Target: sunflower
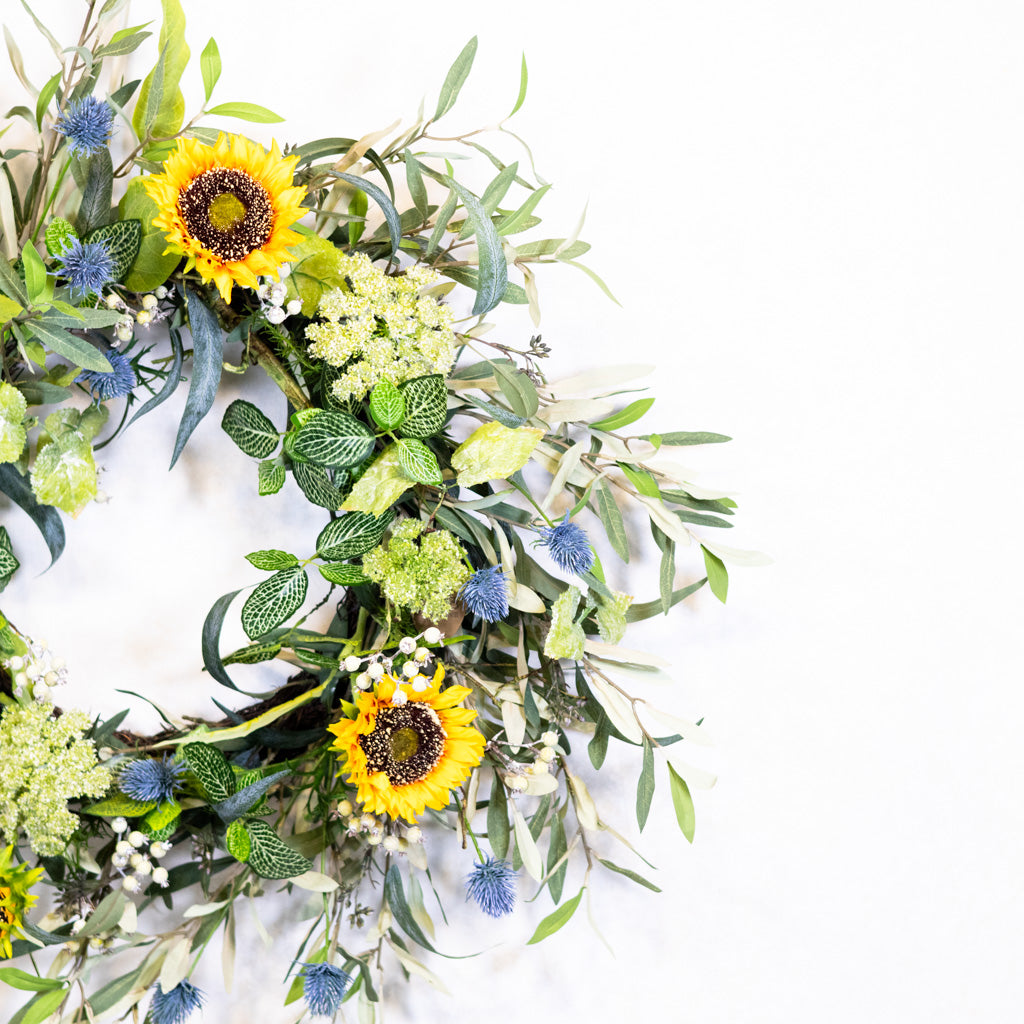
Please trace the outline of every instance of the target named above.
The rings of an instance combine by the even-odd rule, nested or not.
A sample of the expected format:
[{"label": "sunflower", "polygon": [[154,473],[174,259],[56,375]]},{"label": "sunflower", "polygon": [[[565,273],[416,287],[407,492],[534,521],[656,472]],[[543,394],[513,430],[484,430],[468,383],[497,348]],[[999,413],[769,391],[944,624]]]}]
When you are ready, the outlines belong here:
[{"label": "sunflower", "polygon": [[178,138],[176,150],[165,160],[163,173],[144,178],[144,186],[161,211],[152,223],[164,231],[169,244],[165,252],[176,252],[188,256],[188,269],[195,265],[204,281],[213,281],[227,303],[234,283],[255,289],[259,275],[276,274],[278,267],[289,259],[287,248],[301,237],[289,227],[307,211],[301,204],[306,190],[291,184],[297,156],[283,158],[275,142],[269,153],[243,136],[221,134],[213,147],[194,139]]},{"label": "sunflower", "polygon": [[35,883],[43,872],[42,868],[31,869],[25,864],[10,866],[14,847],[10,845],[0,852],[0,959],[12,957],[11,935],[19,936],[25,913],[36,901],[37,897],[27,891]]},{"label": "sunflower", "polygon": [[468,724],[477,716],[474,710],[456,706],[472,692],[467,687],[455,685],[441,690],[445,670],[439,665],[431,682],[418,692],[412,686],[385,675],[372,692],[361,693],[356,697],[357,716],[327,727],[337,738],[331,748],[348,758],[343,770],[357,789],[357,795],[367,812],[403,818],[410,823],[427,807],[442,809],[448,806],[450,790],[461,784],[482,759],[485,743],[484,735]]}]

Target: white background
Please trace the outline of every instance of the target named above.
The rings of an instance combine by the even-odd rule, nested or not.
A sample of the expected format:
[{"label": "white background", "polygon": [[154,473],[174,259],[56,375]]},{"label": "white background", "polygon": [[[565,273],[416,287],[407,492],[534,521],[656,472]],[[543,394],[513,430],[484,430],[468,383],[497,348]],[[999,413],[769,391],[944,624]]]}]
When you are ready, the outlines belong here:
[{"label": "white background", "polygon": [[[773,567],[734,571],[727,608],[708,597],[644,634],[651,647],[676,661],[678,689],[665,700],[681,712],[704,716],[717,747],[689,755],[721,776],[713,791],[697,794],[697,841],[691,848],[678,833],[663,779],[643,841],[663,896],[606,878],[594,884],[594,917],[617,953],[613,959],[580,916],[545,944],[522,949],[548,897],[496,931],[460,909],[438,943],[454,953],[502,943],[477,960],[431,962],[455,995],[439,997],[420,980],[393,995],[389,1022],[526,1013],[539,1020],[644,1018],[712,1022],[1017,1021],[1022,1001],[1022,871],[1020,599],[1020,369],[1024,149],[1020,141],[1022,13],[1015,3],[636,3],[601,7],[562,3],[314,5],[237,1],[187,6],[193,55],[215,35],[226,67],[215,99],[258,101],[290,116],[287,125],[252,132],[284,141],[364,133],[413,116],[421,94],[430,108],[448,65],[471,34],[481,37],[476,70],[446,125],[455,134],[501,118],[515,100],[521,50],[531,65],[530,96],[511,126],[531,143],[540,173],[556,185],[541,207],[551,237],[568,233],[588,200],[588,261],[612,286],[621,309],[572,268],[542,268],[543,331],[558,372],[641,359],[659,365],[653,427],[720,430],[736,440],[693,455],[702,481],[735,490],[741,509],[728,542],[772,553]],[[198,625],[219,593],[257,581],[240,556],[298,527],[300,512],[255,504],[251,467],[241,467],[237,509],[204,467],[232,450],[212,415],[196,434],[191,457],[166,476],[175,411],[138,424],[104,463],[110,501],[69,524],[69,554],[39,581],[38,539],[18,531],[26,568],[3,607],[25,631],[46,635],[72,666],[75,702],[104,711],[121,706],[120,685],[181,709],[210,713],[198,672]],[[293,949],[284,925],[276,948],[246,942],[234,995],[223,996],[217,962],[204,976],[209,1020],[287,1021],[276,991]],[[632,837],[634,759],[621,758],[621,790],[602,784],[604,816]],[[81,3],[39,0],[36,10],[62,38],[71,36]],[[502,309],[501,339],[520,345],[532,329],[519,310]],[[24,44],[33,32],[23,12],[5,4],[4,17]],[[45,51],[25,47],[37,85],[50,76]],[[131,23],[157,17],[155,2],[137,3]],[[22,101],[4,77],[4,108]],[[464,863],[445,865],[456,887]],[[193,67],[188,96],[202,98]]]}]

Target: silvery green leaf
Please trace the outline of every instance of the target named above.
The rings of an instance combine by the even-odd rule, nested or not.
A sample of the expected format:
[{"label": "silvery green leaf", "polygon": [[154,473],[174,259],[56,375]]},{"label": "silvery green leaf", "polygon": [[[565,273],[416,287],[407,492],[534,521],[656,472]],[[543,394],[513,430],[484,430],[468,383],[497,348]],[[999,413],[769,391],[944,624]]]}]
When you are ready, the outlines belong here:
[{"label": "silvery green leaf", "polygon": [[254,405],[244,400],[236,399],[228,407],[222,420],[222,427],[240,449],[246,454],[258,459],[267,459],[276,449],[280,440],[280,434],[266,415]]},{"label": "silvery green leaf", "polygon": [[223,754],[217,747],[201,742],[190,742],[179,747],[179,753],[184,759],[190,771],[195,775],[211,802],[218,803],[225,800],[235,792],[234,775]]},{"label": "silvery green leaf", "polygon": [[256,587],[243,606],[241,614],[241,625],[250,639],[256,639],[283,622],[299,608],[305,599],[308,588],[308,577],[304,568],[296,565],[278,572]]},{"label": "silvery green leaf", "polygon": [[282,489],[286,479],[286,471],[282,463],[277,460],[266,460],[260,462],[258,469],[258,492],[260,496],[264,496],[276,493]]},{"label": "silvery green leaf", "polygon": [[374,436],[370,429],[347,413],[324,411],[311,419],[298,430],[292,441],[292,448],[299,457],[322,466],[345,467],[361,463],[370,455],[374,446]]},{"label": "silvery green leaf", "polygon": [[470,72],[476,52],[478,43],[477,37],[473,36],[458,56],[448,72],[439,94],[438,103],[432,120],[437,121],[452,109],[463,86]]},{"label": "silvery green leaf", "polygon": [[193,431],[212,406],[220,381],[223,363],[223,349],[224,333],[214,313],[203,302],[197,293],[186,287],[185,292],[187,310],[193,341],[193,370],[184,412],[179,427],[171,462],[171,468],[175,464]]},{"label": "silvery green leaf", "polygon": [[[336,512],[341,507],[344,497],[339,487],[332,483],[324,467],[309,463],[295,462],[292,466],[293,477],[306,497],[311,503]],[[347,477],[344,470],[335,470],[335,480],[341,475]]]},{"label": "silvery green leaf", "polygon": [[262,778],[247,785],[224,800],[214,805],[213,809],[224,822],[229,823],[240,817],[257,804],[273,784],[292,772],[288,769],[284,769]]},{"label": "silvery green leaf", "polygon": [[330,522],[318,536],[316,546],[317,553],[322,557],[334,561],[338,561],[359,556],[379,545],[386,529],[394,517],[394,513],[389,510],[378,516],[360,512],[345,513]]}]

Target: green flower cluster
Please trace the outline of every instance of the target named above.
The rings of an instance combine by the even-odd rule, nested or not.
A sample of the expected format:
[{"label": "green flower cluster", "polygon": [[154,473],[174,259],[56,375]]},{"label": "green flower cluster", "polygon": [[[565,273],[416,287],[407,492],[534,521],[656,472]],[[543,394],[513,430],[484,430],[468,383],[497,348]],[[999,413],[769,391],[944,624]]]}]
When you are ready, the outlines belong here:
[{"label": "green flower cluster", "polygon": [[67,807],[68,799],[81,796],[101,797],[113,781],[110,770],[98,764],[94,743],[82,737],[91,720],[83,711],[67,710],[58,718],[53,718],[53,704],[35,703],[28,706],[12,705],[4,708],[0,722],[0,831],[12,840],[19,830],[24,830],[34,851],[40,855],[51,856],[63,853],[79,819]]},{"label": "green flower cluster", "polygon": [[389,539],[363,557],[363,570],[366,576],[379,585],[390,603],[424,615],[433,622],[442,622],[451,611],[453,596],[472,574],[467,566],[465,552],[454,536],[446,530],[436,530],[424,534],[425,524],[419,520],[409,518],[401,521],[392,528]]},{"label": "green flower cluster", "polygon": [[421,291],[438,281],[438,273],[419,265],[397,275],[387,275],[363,254],[337,254],[347,289],[332,289],[321,297],[317,311],[323,322],[310,323],[305,332],[311,354],[344,371],[332,382],[333,394],[340,400],[363,398],[379,381],[386,379],[396,385],[411,378],[436,373],[447,374],[455,360],[455,337],[452,330],[452,309]]}]

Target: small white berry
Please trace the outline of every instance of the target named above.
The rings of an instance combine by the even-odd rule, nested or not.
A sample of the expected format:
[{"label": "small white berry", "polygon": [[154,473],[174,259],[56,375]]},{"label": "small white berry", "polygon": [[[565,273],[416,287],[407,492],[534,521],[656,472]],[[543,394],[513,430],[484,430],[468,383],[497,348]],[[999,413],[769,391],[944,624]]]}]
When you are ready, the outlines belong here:
[{"label": "small white berry", "polygon": [[290,316],[297,315],[302,310],[302,303],[300,299],[293,299],[287,303],[286,307],[287,314]]},{"label": "small white berry", "polygon": [[115,328],[115,336],[119,342],[127,342],[131,340],[134,332],[132,326],[122,323],[118,323]]},{"label": "small white berry", "polygon": [[142,886],[139,880],[133,875],[129,875],[122,880],[122,889],[127,892],[134,894],[140,892]]},{"label": "small white berry", "polygon": [[158,304],[158,300],[155,294],[147,294],[142,297],[142,305],[143,309],[150,311],[156,308]]},{"label": "small white berry", "polygon": [[117,294],[112,293],[107,295],[104,302],[108,309],[116,309],[121,307],[122,301]]},{"label": "small white berry", "polygon": [[414,661],[407,661],[402,668],[402,673],[407,679],[411,679],[419,673],[419,667]]},{"label": "small white berry", "polygon": [[283,281],[291,274],[291,268],[290,264],[282,264],[277,269],[279,280]]},{"label": "small white berry", "polygon": [[423,639],[430,644],[435,644],[439,642],[442,637],[442,633],[437,627],[431,626],[423,633]]},{"label": "small white berry", "polygon": [[143,309],[136,314],[136,320],[139,324],[144,325],[151,323],[153,318],[151,313],[147,310]]},{"label": "small white berry", "polygon": [[345,668],[348,672],[355,672],[361,667],[361,659],[353,655],[350,655],[345,658],[344,664]]},{"label": "small white berry", "polygon": [[373,681],[380,680],[385,674],[385,670],[383,666],[380,662],[372,662],[367,669],[367,673]]},{"label": "small white berry", "polygon": [[417,693],[421,693],[427,690],[429,686],[429,682],[425,676],[421,675],[418,675],[412,680],[411,685],[412,689]]},{"label": "small white berry", "polygon": [[128,825],[126,819],[123,817],[115,817],[110,823],[112,829],[115,833],[120,834],[128,829]]},{"label": "small white berry", "polygon": [[399,838],[393,835],[387,835],[383,840],[382,846],[389,852],[396,852],[399,847]]},{"label": "small white berry", "polygon": [[350,816],[353,812],[353,805],[349,800],[345,799],[338,804],[337,811],[342,816]]},{"label": "small white berry", "polygon": [[505,775],[505,782],[511,791],[521,792],[526,790],[528,786],[528,782],[525,777],[518,775]]},{"label": "small white berry", "polygon": [[430,651],[425,647],[418,647],[415,652],[414,655],[415,660],[421,663],[428,661],[432,656]]},{"label": "small white berry", "polygon": [[374,846],[381,844],[382,838],[379,833],[376,832],[369,835],[366,840],[369,845]]},{"label": "small white berry", "polygon": [[415,639],[411,637],[403,637],[399,643],[399,649],[402,654],[409,655],[415,651],[417,646]]},{"label": "small white berry", "polygon": [[397,689],[392,697],[391,704],[397,706],[403,705],[407,702],[408,698],[407,694],[402,689]]},{"label": "small white berry", "polygon": [[166,287],[161,285],[154,288],[154,294],[157,299],[161,300],[167,297],[168,291]]},{"label": "small white berry", "polygon": [[364,690],[370,688],[371,684],[370,676],[365,672],[360,674],[356,677],[355,684],[359,689]]},{"label": "small white berry", "polygon": [[421,828],[418,826],[413,826],[406,830],[405,837],[408,842],[413,843],[418,843],[422,841],[423,834]]},{"label": "small white berry", "polygon": [[545,731],[541,737],[541,742],[546,746],[553,747],[557,745],[559,740],[559,735],[553,731]]},{"label": "small white berry", "polygon": [[132,864],[133,868],[138,875],[143,876],[149,875],[153,871],[153,866],[150,860],[145,857],[141,857],[138,864]]},{"label": "small white berry", "polygon": [[16,672],[22,670],[24,663],[22,657],[18,656],[13,656],[8,663],[8,665],[11,670]]},{"label": "small white berry", "polygon": [[132,852],[134,848],[132,844],[125,840],[120,840],[115,847],[115,853],[120,856],[126,857]]},{"label": "small white berry", "polygon": [[167,887],[169,874],[166,868],[158,867],[153,870],[152,875],[153,882],[162,887]]},{"label": "small white berry", "polygon": [[160,860],[169,853],[172,848],[172,844],[164,841],[157,841],[151,845],[149,853],[152,858]]},{"label": "small white berry", "polygon": [[275,306],[279,306],[283,304],[286,294],[286,288],[284,284],[279,282],[275,282],[269,286],[268,300]]},{"label": "small white berry", "polygon": [[271,324],[278,325],[282,323],[286,317],[285,311],[280,306],[272,306],[265,314],[266,318]]},{"label": "small white berry", "polygon": [[131,831],[127,838],[128,843],[133,847],[137,849],[143,847],[148,842],[148,838],[142,833],[138,831]]}]

